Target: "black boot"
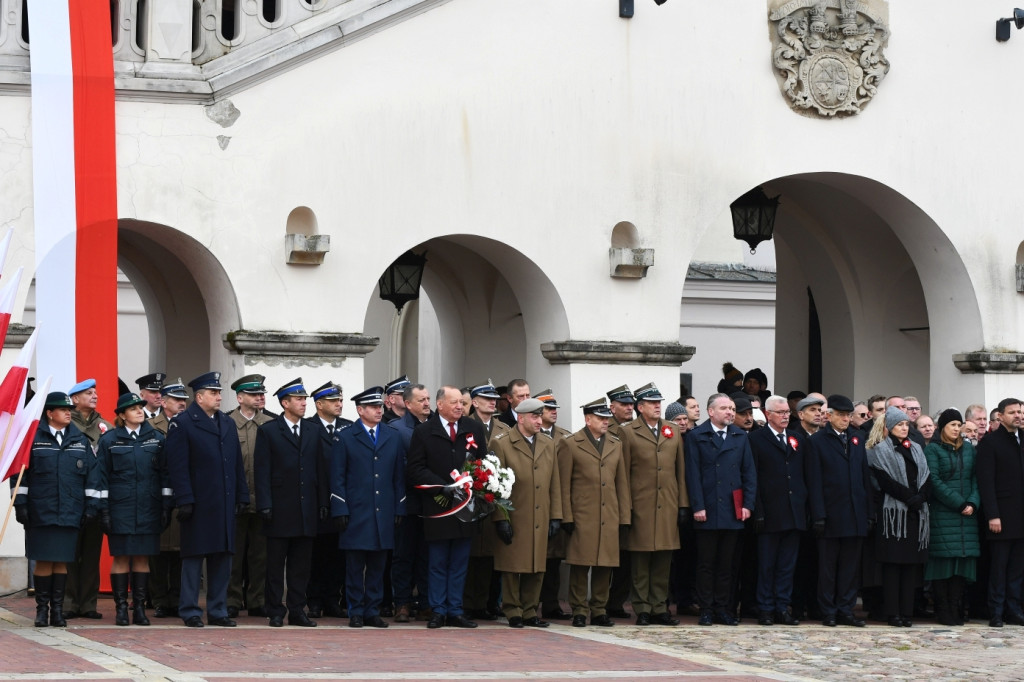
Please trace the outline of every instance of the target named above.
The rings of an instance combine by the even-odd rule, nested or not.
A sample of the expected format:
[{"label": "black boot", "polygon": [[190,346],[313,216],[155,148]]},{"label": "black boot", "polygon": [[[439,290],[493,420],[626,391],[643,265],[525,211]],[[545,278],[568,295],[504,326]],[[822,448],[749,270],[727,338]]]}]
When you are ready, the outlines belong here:
[{"label": "black boot", "polygon": [[116,607],[115,624],[119,626],[126,626],[130,625],[127,600],[129,576],[129,573],[110,573],[112,591]]},{"label": "black boot", "polygon": [[955,621],[950,598],[950,586],[951,580],[946,579],[932,581],[932,595],[934,600],[935,610],[935,617],[939,624],[950,626],[955,625]]},{"label": "black boot", "polygon": [[67,579],[67,573],[58,574],[56,573],[52,575],[52,589],[50,601],[50,614],[49,625],[56,627],[66,627],[67,624],[63,614],[63,604]]},{"label": "black boot", "polygon": [[954,624],[960,626],[964,625],[965,606],[965,581],[963,577],[959,576],[953,576],[949,582],[949,597]]},{"label": "black boot", "polygon": [[35,627],[46,627],[49,623],[49,608],[53,579],[53,575],[43,576],[34,575],[36,608],[37,608],[35,621],[34,623]]},{"label": "black boot", "polygon": [[131,576],[132,595],[133,622],[135,625],[146,626],[150,625],[150,621],[146,615],[145,610],[145,605],[148,594],[148,584],[149,572],[133,572]]}]

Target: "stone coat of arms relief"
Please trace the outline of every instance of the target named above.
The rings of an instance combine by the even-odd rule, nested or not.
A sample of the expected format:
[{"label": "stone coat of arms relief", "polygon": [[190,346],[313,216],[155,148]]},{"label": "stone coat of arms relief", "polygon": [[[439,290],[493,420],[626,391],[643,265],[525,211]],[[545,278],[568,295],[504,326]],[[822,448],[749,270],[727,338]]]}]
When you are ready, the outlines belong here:
[{"label": "stone coat of arms relief", "polygon": [[890,66],[884,54],[889,35],[887,3],[882,0],[768,0],[774,64],[781,89],[794,111],[809,116],[830,118],[857,114],[875,95]]}]

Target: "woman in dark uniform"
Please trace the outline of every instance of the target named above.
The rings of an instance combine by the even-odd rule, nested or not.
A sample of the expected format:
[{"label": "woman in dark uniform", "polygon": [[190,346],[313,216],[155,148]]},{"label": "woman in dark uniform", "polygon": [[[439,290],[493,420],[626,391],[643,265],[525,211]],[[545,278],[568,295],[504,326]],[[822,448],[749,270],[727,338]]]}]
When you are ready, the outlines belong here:
[{"label": "woman in dark uniform", "polygon": [[44,408],[44,414],[35,433],[29,463],[14,502],[17,520],[26,527],[26,558],[36,561],[33,577],[36,590],[36,627],[66,627],[63,604],[67,574],[67,562],[74,562],[79,529],[84,520],[96,518],[100,496],[96,461],[87,438],[71,421],[72,402],[67,394],[60,392],[48,393]]},{"label": "woman in dark uniform", "polygon": [[131,574],[133,622],[137,625],[150,625],[145,609],[149,572],[148,557],[160,553],[160,533],[169,520],[171,493],[164,449],[164,436],[147,422],[142,406],[147,402],[134,392],[120,395],[116,409],[116,428],[103,435],[98,442],[100,490],[107,492],[100,504],[100,516],[108,537],[110,553],[112,557],[111,584],[116,606],[116,625],[129,626],[127,595],[130,569]]}]

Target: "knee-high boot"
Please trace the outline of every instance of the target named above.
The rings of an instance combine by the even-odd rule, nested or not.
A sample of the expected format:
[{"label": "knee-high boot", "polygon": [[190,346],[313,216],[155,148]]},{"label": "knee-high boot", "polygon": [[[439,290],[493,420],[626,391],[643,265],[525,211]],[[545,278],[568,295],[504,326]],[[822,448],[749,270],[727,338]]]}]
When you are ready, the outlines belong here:
[{"label": "knee-high boot", "polygon": [[63,606],[67,577],[67,573],[54,573],[52,576],[52,588],[50,600],[50,617],[49,622],[51,626],[58,627],[66,627],[67,624],[63,614]]},{"label": "knee-high boot", "polygon": [[130,625],[127,600],[129,576],[129,573],[111,573],[110,576],[112,590],[116,607],[115,624],[119,626],[126,626]]},{"label": "knee-high boot", "polygon": [[35,627],[46,627],[49,623],[49,608],[53,579],[53,575],[41,576],[34,576],[36,608],[37,608],[35,621],[34,623]]},{"label": "knee-high boot", "polygon": [[951,579],[932,580],[932,593],[935,605],[935,617],[938,622],[943,625],[955,625],[955,622],[950,597],[950,587]]},{"label": "knee-high boot", "polygon": [[145,612],[145,605],[148,594],[148,586],[149,572],[133,572],[131,575],[133,622],[135,625],[148,626],[150,622]]},{"label": "knee-high boot", "polygon": [[960,626],[964,625],[965,606],[965,579],[961,576],[953,576],[949,582],[949,597],[954,624]]}]

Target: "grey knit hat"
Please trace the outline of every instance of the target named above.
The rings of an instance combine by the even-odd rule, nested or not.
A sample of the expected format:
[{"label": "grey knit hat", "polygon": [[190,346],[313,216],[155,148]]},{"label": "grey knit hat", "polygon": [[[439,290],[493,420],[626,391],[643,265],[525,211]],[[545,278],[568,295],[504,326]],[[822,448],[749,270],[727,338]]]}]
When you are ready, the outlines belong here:
[{"label": "grey knit hat", "polygon": [[668,404],[665,410],[665,418],[670,421],[672,420],[677,416],[685,413],[685,407],[678,402],[673,402]]},{"label": "grey knit hat", "polygon": [[909,417],[907,413],[893,406],[886,407],[885,416],[885,425],[887,429],[891,431],[896,425],[903,421],[909,421]]}]

